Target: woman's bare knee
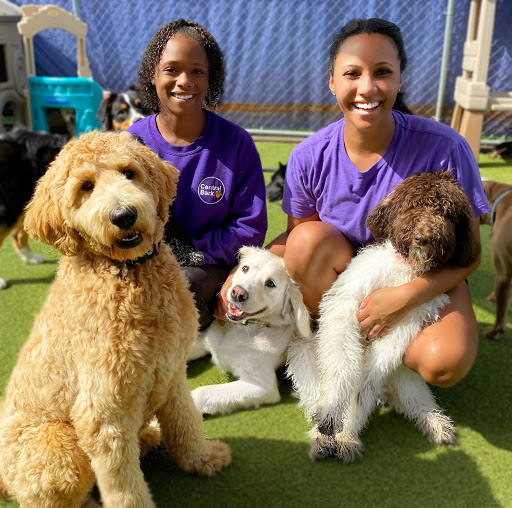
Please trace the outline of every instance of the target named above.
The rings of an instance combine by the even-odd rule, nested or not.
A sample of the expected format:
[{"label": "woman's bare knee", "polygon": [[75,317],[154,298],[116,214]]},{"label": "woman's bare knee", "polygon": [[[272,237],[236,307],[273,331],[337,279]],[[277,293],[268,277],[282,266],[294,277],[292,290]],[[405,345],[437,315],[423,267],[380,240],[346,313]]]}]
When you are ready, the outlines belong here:
[{"label": "woman's bare knee", "polygon": [[469,372],[472,365],[467,365],[458,361],[452,362],[447,362],[445,358],[438,361],[431,358],[430,359],[424,358],[423,362],[418,366],[417,371],[427,383],[444,388],[452,387],[464,378]]},{"label": "woman's bare knee", "polygon": [[291,231],[287,239],[284,257],[286,266],[291,268],[294,273],[305,276],[311,273],[315,275],[324,271],[332,270],[338,274],[343,271],[348,263],[355,253],[355,249],[342,233],[336,228],[330,224],[318,221],[301,223]]},{"label": "woman's bare knee", "polygon": [[344,270],[346,266],[355,253],[355,249],[339,230],[330,224],[318,221],[312,221],[299,224],[289,233],[283,258],[287,269],[290,275],[300,286],[306,304],[313,314],[317,313],[320,299],[322,295],[332,284],[336,279],[339,273]]},{"label": "woman's bare knee", "polygon": [[441,387],[449,387],[453,386],[463,379],[470,371],[476,359],[479,341],[479,334],[478,327],[471,303],[471,299],[467,285],[464,283],[448,293],[451,300],[449,305],[443,310],[440,320],[425,328],[409,345],[405,353],[403,360],[407,366],[421,375],[426,382]]},{"label": "woman's bare knee", "polygon": [[[474,363],[475,357],[467,353],[467,351],[461,352],[455,352],[451,351],[451,354],[446,354],[442,355],[434,349],[429,352],[425,352],[420,362],[411,362],[416,368],[410,367],[421,375],[426,382],[433,385],[445,388],[454,386],[456,384],[468,375]],[[408,364],[406,356],[403,361]]]}]

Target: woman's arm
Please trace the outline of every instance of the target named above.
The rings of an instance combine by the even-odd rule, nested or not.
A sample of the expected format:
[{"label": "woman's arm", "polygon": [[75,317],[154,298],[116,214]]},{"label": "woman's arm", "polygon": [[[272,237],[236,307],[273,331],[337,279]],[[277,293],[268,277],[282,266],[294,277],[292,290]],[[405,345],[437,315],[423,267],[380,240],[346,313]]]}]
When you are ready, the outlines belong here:
[{"label": "woman's arm", "polygon": [[[364,299],[361,304],[358,319],[362,330],[371,338],[386,335],[392,327],[396,325],[408,312],[431,299],[456,287],[473,273],[480,264],[480,255],[472,264],[464,268],[445,266],[433,269],[425,273],[408,283],[395,287],[381,289],[374,292]],[[473,233],[479,242],[479,218],[475,218],[472,223]]]}]

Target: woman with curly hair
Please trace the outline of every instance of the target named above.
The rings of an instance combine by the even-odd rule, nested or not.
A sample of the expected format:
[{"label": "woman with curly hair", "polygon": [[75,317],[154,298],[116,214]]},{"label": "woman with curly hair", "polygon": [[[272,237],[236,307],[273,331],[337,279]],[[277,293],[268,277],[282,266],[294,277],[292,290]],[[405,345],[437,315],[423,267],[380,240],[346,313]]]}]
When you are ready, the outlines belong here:
[{"label": "woman with curly hair", "polygon": [[171,213],[174,221],[187,235],[203,259],[198,266],[182,266],[189,280],[200,315],[200,326],[206,326],[212,321],[216,295],[230,270],[236,263],[236,252],[243,245],[262,245],[266,234],[267,222],[264,183],[261,162],[252,138],[245,130],[214,113],[223,95],[225,74],[224,56],[216,41],[206,29],[197,23],[181,19],[169,23],[157,30],[146,47],[138,73],[138,87],[143,103],[157,113],[133,124],[128,131],[139,136],[155,153],[178,169],[180,173],[177,194]]}]

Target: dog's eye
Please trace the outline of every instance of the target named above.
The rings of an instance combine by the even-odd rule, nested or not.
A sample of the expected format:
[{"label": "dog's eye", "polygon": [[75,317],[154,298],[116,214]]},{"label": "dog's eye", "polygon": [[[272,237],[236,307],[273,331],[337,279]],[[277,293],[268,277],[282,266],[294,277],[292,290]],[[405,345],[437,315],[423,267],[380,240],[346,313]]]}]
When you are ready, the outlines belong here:
[{"label": "dog's eye", "polygon": [[128,179],[130,180],[134,178],[135,174],[134,171],[130,170],[124,170],[122,174]]},{"label": "dog's eye", "polygon": [[271,279],[269,279],[265,281],[265,286],[271,288],[276,287],[276,286],[275,282]]},{"label": "dog's eye", "polygon": [[92,182],[88,181],[87,181],[82,184],[81,189],[85,191],[89,191],[93,189],[94,188],[94,184]]},{"label": "dog's eye", "polygon": [[241,267],[241,269],[244,273],[248,272],[249,268],[249,266],[245,265]]}]

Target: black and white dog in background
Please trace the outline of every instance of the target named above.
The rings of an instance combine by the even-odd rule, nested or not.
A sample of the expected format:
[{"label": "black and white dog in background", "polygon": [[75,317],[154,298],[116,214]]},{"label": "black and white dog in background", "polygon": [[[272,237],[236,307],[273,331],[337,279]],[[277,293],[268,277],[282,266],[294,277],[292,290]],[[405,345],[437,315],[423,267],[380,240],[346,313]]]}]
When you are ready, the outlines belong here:
[{"label": "black and white dog in background", "polygon": [[97,112],[97,117],[101,123],[104,131],[126,130],[131,125],[144,117],[154,113],[144,106],[139,96],[138,92],[134,87],[128,90],[120,93],[113,91],[101,102]]},{"label": "black and white dog in background", "polygon": [[277,170],[272,174],[271,181],[266,186],[266,198],[271,202],[276,201],[282,199],[283,195],[285,176],[287,165],[279,162],[279,166]]},{"label": "black and white dog in background", "polygon": [[[15,251],[19,254],[22,260],[28,264],[38,264],[44,262],[44,258],[32,252],[28,244],[28,237],[23,228],[24,209],[32,194],[37,180],[43,175],[50,164],[71,136],[66,134],[52,134],[41,132],[35,132],[22,128],[18,128],[6,134],[0,135],[0,246],[7,235],[11,235]],[[6,288],[7,284],[5,280],[0,277],[0,289]]]}]

